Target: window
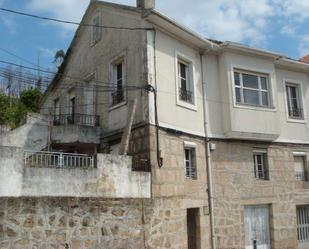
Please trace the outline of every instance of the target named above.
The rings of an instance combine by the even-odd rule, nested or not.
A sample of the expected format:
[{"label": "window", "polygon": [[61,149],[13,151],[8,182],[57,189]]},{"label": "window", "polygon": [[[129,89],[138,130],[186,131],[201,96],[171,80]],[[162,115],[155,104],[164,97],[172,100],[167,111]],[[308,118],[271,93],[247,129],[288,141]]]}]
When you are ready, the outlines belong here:
[{"label": "window", "polygon": [[178,81],[179,95],[179,99],[182,101],[187,102],[191,104],[195,104],[194,103],[193,82],[192,82],[190,74],[190,64],[183,61],[178,61]]},{"label": "window", "polygon": [[309,241],[309,232],[308,234],[309,228],[309,207],[308,205],[306,206],[301,206],[297,207],[297,227],[298,241],[302,243],[308,243]]},{"label": "window", "polygon": [[255,177],[256,179],[269,180],[269,175],[267,161],[267,153],[265,152],[261,152],[257,151],[253,153],[254,169]]},{"label": "window", "polygon": [[54,100],[54,114],[55,116],[59,116],[60,114],[60,103],[59,98],[58,98]]},{"label": "window", "polygon": [[115,105],[116,105],[124,101],[125,100],[124,81],[125,80],[124,75],[124,64],[123,60],[121,60],[114,64],[113,65],[113,81],[115,86],[115,90],[116,91],[112,92],[112,106]]},{"label": "window", "polygon": [[60,123],[60,103],[59,98],[58,98],[54,100],[54,125],[59,125]]},{"label": "window", "polygon": [[269,206],[259,205],[261,206],[253,206],[245,207],[244,217],[245,231],[245,249],[270,249],[270,241],[269,218]]},{"label": "window", "polygon": [[69,96],[69,105],[68,114],[66,115],[67,117],[67,123],[70,124],[74,124],[76,111],[76,94],[74,89],[70,90],[68,94]]},{"label": "window", "polygon": [[93,17],[92,22],[92,44],[94,44],[98,42],[101,38],[101,29],[100,25],[101,25],[100,19],[100,15],[98,13],[97,15]]},{"label": "window", "polygon": [[300,90],[299,85],[293,84],[288,83],[287,85],[286,83],[286,93],[288,110],[288,114],[289,118],[294,119],[303,119],[303,111],[301,107],[300,94]]},{"label": "window", "polygon": [[304,156],[298,156],[294,155],[294,164],[295,176],[296,180],[301,181],[305,181],[307,180],[306,167],[306,157]]},{"label": "window", "polygon": [[196,157],[195,148],[186,148],[184,149],[185,155],[185,159],[186,177],[188,178],[195,179],[197,178],[196,163]]},{"label": "window", "polygon": [[259,74],[248,73],[248,72],[235,71],[234,74],[235,96],[237,104],[249,105],[253,106],[266,107],[271,107],[270,93],[269,78],[267,75]]}]

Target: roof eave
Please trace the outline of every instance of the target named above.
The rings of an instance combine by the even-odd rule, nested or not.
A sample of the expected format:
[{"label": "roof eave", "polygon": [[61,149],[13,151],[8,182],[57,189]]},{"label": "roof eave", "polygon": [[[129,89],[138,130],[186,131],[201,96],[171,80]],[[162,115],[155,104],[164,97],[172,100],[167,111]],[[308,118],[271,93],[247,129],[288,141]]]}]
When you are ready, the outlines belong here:
[{"label": "roof eave", "polygon": [[286,55],[281,54],[266,50],[262,49],[255,48],[244,45],[239,43],[227,41],[228,42],[223,42],[220,46],[221,51],[228,50],[228,49],[240,51],[262,56],[267,57],[274,59],[283,58],[287,58]]},{"label": "roof eave", "polygon": [[179,38],[188,42],[202,50],[208,50],[210,49],[215,50],[220,49],[218,45],[206,39],[190,29],[178,23],[164,15],[154,10],[152,10],[143,15],[144,19],[156,26],[174,35]]}]

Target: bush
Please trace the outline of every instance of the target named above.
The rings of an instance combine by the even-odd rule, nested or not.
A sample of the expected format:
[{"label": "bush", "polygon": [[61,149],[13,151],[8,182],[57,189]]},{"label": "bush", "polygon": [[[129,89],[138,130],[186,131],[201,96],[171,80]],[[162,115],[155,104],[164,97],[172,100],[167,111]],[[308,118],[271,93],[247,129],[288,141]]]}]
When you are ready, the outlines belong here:
[{"label": "bush", "polygon": [[27,112],[39,112],[39,102],[43,94],[37,89],[29,89],[31,90],[26,90],[21,93],[19,98],[12,98],[11,101],[12,104],[10,104],[10,98],[5,94],[0,92],[0,124],[6,125],[12,128],[15,128],[21,125],[25,122]]}]

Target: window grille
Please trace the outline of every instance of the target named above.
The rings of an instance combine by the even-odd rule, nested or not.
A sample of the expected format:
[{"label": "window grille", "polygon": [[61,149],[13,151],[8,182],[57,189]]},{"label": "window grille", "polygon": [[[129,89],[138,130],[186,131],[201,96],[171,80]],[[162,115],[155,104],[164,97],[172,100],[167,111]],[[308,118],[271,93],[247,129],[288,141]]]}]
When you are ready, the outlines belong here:
[{"label": "window grille", "polygon": [[184,153],[185,151],[185,161],[186,173],[186,177],[193,179],[197,179],[196,162],[195,148],[185,148]]},{"label": "window grille", "polygon": [[253,156],[254,166],[255,179],[269,180],[269,175],[267,161],[267,154],[263,152],[254,152]]},{"label": "window grille", "polygon": [[299,206],[301,207],[297,207],[297,227],[298,241],[301,242],[309,242],[309,206]]}]

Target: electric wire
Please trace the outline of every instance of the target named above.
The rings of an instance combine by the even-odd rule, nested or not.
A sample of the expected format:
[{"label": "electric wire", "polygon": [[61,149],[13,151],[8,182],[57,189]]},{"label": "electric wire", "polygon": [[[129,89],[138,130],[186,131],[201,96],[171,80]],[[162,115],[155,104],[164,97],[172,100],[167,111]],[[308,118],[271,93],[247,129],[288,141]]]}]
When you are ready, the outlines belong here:
[{"label": "electric wire", "polygon": [[133,30],[142,31],[151,31],[155,29],[151,28],[133,27],[123,27],[115,26],[97,25],[91,24],[78,22],[65,20],[54,18],[41,16],[24,12],[23,12],[1,7],[0,9],[1,11],[10,13],[23,16],[29,17],[42,20],[49,21],[53,21],[53,22],[69,24],[73,25],[89,27],[96,27],[108,29],[128,30],[135,31]]}]

